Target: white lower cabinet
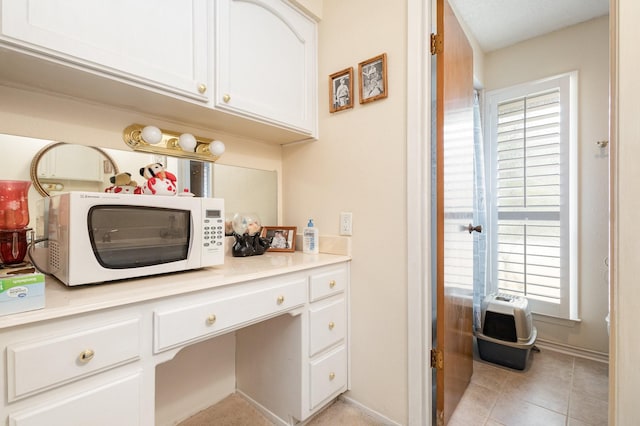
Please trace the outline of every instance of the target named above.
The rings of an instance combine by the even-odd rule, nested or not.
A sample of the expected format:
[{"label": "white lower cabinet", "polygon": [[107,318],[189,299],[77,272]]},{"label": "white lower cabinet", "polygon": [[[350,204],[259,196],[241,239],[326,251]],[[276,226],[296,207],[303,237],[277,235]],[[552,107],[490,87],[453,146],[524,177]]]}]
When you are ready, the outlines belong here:
[{"label": "white lower cabinet", "polygon": [[14,413],[9,416],[9,426],[75,425],[110,426],[134,426],[140,424],[140,409],[141,377],[139,373],[94,388],[90,390],[65,399],[62,399]]},{"label": "white lower cabinet", "polygon": [[[173,360],[181,349],[195,350],[198,342],[225,334],[235,350],[234,371],[224,372],[224,377],[235,374],[235,390],[243,393],[277,424],[290,424],[307,419],[332,399],[348,389],[349,354],[348,337],[348,293],[349,263],[344,261],[333,265],[309,268],[258,278],[250,274],[246,280],[200,290],[147,299],[123,306],[92,310],[16,326],[0,328],[0,382],[7,384],[0,387],[0,424],[15,426],[71,425],[135,425],[174,424],[182,418],[156,419],[156,366]],[[74,292],[82,300],[83,288],[63,290],[73,307]],[[150,280],[136,282],[135,292],[147,291]],[[322,289],[321,296],[311,302],[309,294],[315,286]],[[186,407],[188,417],[204,407],[194,404],[193,413]],[[231,380],[229,393],[235,391]],[[208,279],[204,270],[202,279]]]}]

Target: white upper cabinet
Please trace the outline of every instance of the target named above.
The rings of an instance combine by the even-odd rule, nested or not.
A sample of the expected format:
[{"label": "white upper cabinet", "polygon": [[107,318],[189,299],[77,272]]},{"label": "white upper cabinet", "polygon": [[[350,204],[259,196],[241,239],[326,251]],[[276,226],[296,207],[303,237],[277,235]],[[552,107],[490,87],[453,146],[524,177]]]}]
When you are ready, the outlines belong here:
[{"label": "white upper cabinet", "polygon": [[209,48],[207,0],[121,0],[99,1],[73,0],[3,0],[1,15],[1,37],[4,42],[64,63],[76,65],[108,76],[135,82],[150,87],[204,102],[208,101],[209,77],[207,58]]},{"label": "white upper cabinet", "polygon": [[283,0],[217,0],[216,4],[215,17],[215,60],[214,64],[216,84],[215,97],[215,108],[270,123],[312,136],[316,136],[317,118],[317,36],[315,23]]}]

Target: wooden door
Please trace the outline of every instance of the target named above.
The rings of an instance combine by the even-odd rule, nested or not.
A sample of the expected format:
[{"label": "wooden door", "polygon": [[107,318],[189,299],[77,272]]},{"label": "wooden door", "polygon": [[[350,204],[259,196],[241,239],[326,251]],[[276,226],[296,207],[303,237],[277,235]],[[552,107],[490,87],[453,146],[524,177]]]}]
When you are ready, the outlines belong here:
[{"label": "wooden door", "polygon": [[473,52],[447,0],[437,0],[437,31],[440,42],[436,55],[436,118],[437,122],[436,153],[437,256],[436,267],[437,294],[436,353],[439,358],[436,375],[436,406],[437,424],[442,425],[447,423],[470,381],[473,365],[472,310],[473,306],[473,235],[468,229],[473,217],[473,183],[474,177],[473,150]]}]

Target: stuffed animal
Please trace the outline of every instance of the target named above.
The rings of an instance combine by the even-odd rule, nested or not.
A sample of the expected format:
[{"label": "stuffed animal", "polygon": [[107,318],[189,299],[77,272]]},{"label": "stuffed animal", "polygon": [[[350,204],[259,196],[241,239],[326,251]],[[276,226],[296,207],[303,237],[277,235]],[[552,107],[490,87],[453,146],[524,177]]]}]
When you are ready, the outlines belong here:
[{"label": "stuffed animal", "polygon": [[131,174],[127,172],[123,172],[111,177],[110,181],[113,185],[105,189],[105,192],[110,193],[137,194],[142,194],[142,188],[138,186],[137,182],[131,179]]},{"label": "stuffed animal", "polygon": [[160,163],[152,163],[140,169],[140,175],[144,177],[146,181],[142,186],[142,194],[159,195],[176,195],[177,191],[176,186],[176,176],[165,170],[164,166]]}]

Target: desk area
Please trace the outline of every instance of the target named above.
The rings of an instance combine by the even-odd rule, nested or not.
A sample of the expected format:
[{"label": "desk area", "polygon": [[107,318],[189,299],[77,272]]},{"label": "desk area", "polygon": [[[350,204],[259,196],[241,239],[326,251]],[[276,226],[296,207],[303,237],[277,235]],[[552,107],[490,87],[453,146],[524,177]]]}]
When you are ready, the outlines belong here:
[{"label": "desk area", "polygon": [[234,392],[240,392],[276,424],[293,424],[308,418],[349,387],[348,315],[350,257],[330,254],[307,255],[297,253],[273,253],[247,258],[226,257],[224,266],[99,285],[68,288],[49,276],[46,285],[46,304],[44,309],[0,317],[0,338],[3,381],[8,385],[0,389],[2,423],[18,426],[53,424],[155,425],[174,424],[203,408],[202,396],[172,395],[180,386],[181,367],[176,355],[184,349],[186,359],[196,357],[203,362],[202,371],[210,373],[211,380],[199,380],[212,404]]}]

